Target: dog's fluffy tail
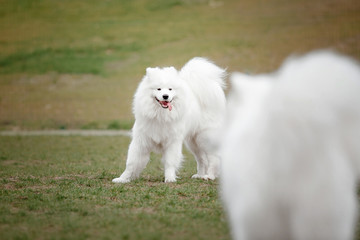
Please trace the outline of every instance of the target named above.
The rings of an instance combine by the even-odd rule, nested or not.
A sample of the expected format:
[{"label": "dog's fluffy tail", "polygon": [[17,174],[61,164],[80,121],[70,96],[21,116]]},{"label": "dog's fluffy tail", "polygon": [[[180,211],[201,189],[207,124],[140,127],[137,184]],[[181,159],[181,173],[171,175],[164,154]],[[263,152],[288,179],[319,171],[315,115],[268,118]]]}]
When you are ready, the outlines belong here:
[{"label": "dog's fluffy tail", "polygon": [[225,108],[225,95],[223,90],[226,86],[225,84],[226,70],[219,67],[205,58],[196,57],[190,60],[181,70],[179,74],[182,79],[185,80],[197,98],[200,104],[201,108],[206,109],[210,108],[216,111],[220,108],[221,109]]}]

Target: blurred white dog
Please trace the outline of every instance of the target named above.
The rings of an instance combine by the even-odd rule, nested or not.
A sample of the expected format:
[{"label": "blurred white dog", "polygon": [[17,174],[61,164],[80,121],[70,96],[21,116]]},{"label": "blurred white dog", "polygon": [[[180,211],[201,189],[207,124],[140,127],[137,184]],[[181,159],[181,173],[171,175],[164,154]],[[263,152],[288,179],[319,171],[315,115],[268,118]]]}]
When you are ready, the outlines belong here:
[{"label": "blurred white dog", "polygon": [[112,180],[116,183],[125,183],[137,178],[148,163],[151,151],[161,153],[165,169],[165,182],[176,182],[176,174],[181,164],[182,156],[182,147],[184,140],[187,146],[195,156],[197,163],[197,173],[192,178],[215,179],[218,174],[219,157],[211,144],[211,140],[222,126],[225,112],[225,95],[223,90],[224,84],[225,70],[203,58],[193,58],[179,71],[172,67],[162,68],[147,68],[146,73],[135,94],[133,109],[136,121],[133,127],[132,140],[129,147],[126,168],[120,177]]},{"label": "blurred white dog", "polygon": [[356,188],[360,173],[360,69],[358,64],[349,58],[325,51],[312,53],[302,57],[287,60],[277,73],[266,75],[249,76],[238,73],[233,75],[232,80],[233,89],[229,97],[228,120],[224,138],[221,144],[222,167],[221,174],[221,192],[229,218],[234,239],[251,240],[255,239],[278,240],[288,239],[305,240],[348,240],[353,239],[357,213],[357,201]]}]

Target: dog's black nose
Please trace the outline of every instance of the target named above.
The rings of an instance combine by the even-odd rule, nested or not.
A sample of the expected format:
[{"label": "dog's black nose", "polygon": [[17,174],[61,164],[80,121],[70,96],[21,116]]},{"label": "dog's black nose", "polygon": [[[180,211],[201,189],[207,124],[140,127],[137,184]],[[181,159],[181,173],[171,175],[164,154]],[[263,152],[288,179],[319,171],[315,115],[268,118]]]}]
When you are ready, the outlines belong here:
[{"label": "dog's black nose", "polygon": [[170,97],[166,94],[165,94],[162,96],[164,100],[166,100]]}]

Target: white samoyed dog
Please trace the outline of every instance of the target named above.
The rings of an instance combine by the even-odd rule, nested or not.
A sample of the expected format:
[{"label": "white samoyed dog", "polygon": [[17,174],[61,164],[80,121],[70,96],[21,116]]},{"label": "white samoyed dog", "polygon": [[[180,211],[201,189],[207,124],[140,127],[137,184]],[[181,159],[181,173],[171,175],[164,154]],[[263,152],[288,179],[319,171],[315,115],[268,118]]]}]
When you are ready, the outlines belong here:
[{"label": "white samoyed dog", "polygon": [[222,159],[221,176],[221,193],[229,218],[234,239],[249,240],[284,240],[288,239],[303,240],[348,240],[353,239],[357,213],[357,184],[360,174],[360,69],[358,64],[349,58],[326,51],[319,51],[297,58],[288,59],[280,70],[272,74],[252,76],[236,73],[231,78],[233,88],[228,100],[228,120],[220,150]]},{"label": "white samoyed dog", "polygon": [[189,61],[179,72],[174,67],[158,68],[146,68],[146,74],[139,85],[134,97],[133,110],[135,117],[135,123],[132,130],[132,140],[129,147],[126,168],[120,177],[112,180],[116,183],[125,183],[137,178],[148,163],[151,152],[161,153],[165,171],[165,182],[175,182],[177,178],[177,173],[182,161],[182,146],[185,140],[186,145],[195,156],[197,163],[197,173],[192,178],[215,179],[218,174],[219,156],[211,144],[214,138],[223,124],[223,120],[226,109],[226,98],[223,90],[226,71],[203,58],[195,58]]}]

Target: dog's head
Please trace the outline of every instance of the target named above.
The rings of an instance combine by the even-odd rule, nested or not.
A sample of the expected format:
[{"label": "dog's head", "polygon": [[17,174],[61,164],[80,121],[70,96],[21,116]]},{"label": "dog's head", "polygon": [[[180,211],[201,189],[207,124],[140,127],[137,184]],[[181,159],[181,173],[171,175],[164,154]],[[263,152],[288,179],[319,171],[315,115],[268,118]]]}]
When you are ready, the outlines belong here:
[{"label": "dog's head", "polygon": [[151,89],[153,101],[161,107],[170,111],[172,110],[173,106],[173,102],[176,98],[176,94],[177,90],[179,84],[177,80],[178,78],[178,73],[176,69],[172,67],[165,68],[146,68],[146,80],[150,89]]}]

